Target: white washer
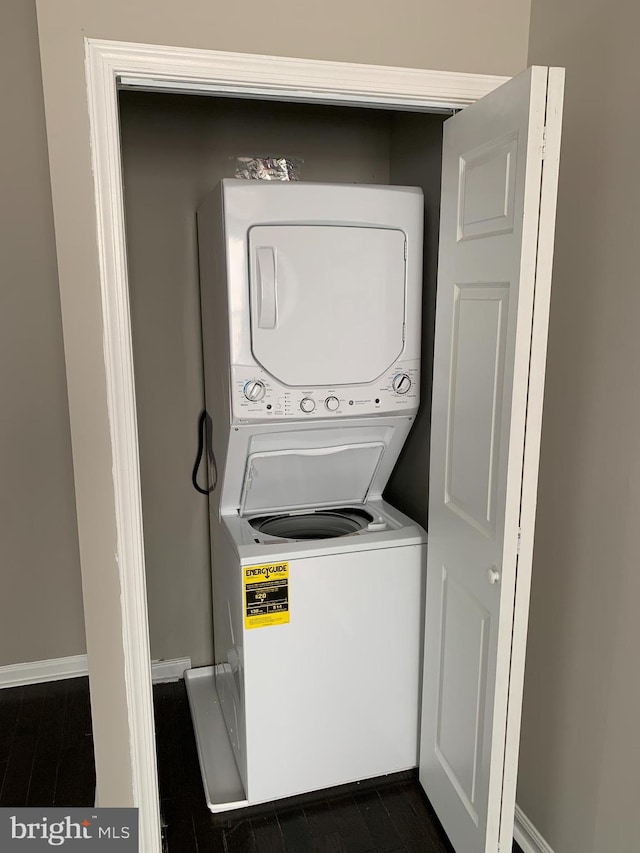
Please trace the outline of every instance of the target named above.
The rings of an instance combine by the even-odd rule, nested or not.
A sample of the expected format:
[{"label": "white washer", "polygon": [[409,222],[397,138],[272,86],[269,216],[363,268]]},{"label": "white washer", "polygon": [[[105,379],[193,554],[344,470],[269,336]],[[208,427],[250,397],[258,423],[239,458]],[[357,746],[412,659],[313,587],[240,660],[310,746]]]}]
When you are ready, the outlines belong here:
[{"label": "white washer", "polygon": [[[217,688],[247,804],[258,803],[415,767],[417,762],[420,650],[425,540],[421,528],[380,500],[357,506],[386,529],[322,540],[249,542],[254,532],[249,520],[233,517],[223,519],[224,540],[219,549],[215,607],[217,656],[224,661],[217,671]],[[276,587],[280,602],[286,597],[286,621],[266,627],[246,628],[255,598],[244,587],[246,570],[256,571],[266,567],[287,567],[286,592]],[[216,791],[210,791],[207,797],[211,810],[226,810]],[[218,648],[225,637],[226,648]]]},{"label": "white washer", "polygon": [[206,201],[198,215],[207,409],[212,413],[217,486],[210,498],[214,603],[215,667],[190,671],[187,681],[207,799],[211,811],[222,811],[414,767],[417,763],[417,746],[423,589],[426,537],[421,528],[382,500],[382,493],[410,428],[418,406],[422,225],[422,193],[414,188],[223,181],[219,192]]}]

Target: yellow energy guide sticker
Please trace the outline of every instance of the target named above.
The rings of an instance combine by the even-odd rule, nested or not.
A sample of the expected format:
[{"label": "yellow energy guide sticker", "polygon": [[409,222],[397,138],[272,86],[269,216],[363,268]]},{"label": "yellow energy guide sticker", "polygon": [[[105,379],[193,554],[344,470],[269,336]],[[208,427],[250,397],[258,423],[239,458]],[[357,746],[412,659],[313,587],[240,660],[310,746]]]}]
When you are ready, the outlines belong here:
[{"label": "yellow energy guide sticker", "polygon": [[284,562],[274,563],[244,567],[245,628],[249,629],[289,623],[289,562]]}]

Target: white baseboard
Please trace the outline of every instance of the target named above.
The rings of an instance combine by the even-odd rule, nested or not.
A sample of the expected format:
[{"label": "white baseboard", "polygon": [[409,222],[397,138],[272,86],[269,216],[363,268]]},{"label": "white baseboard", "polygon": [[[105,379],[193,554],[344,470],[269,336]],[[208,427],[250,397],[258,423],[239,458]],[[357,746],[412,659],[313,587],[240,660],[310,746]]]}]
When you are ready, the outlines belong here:
[{"label": "white baseboard", "polygon": [[[68,657],[9,665],[0,667],[0,689],[60,680],[88,675],[87,655],[78,655]],[[191,661],[189,657],[169,660],[152,661],[152,679],[154,683],[176,681],[182,678],[185,670],[191,668]]]},{"label": "white baseboard", "polygon": [[47,682],[88,675],[86,654],[68,657],[15,664],[0,667],[0,688],[12,687]]},{"label": "white baseboard", "polygon": [[554,853],[551,847],[517,804],[515,809],[514,838],[523,851],[523,853]]},{"label": "white baseboard", "polygon": [[191,669],[191,658],[178,658],[176,659],[152,661],[152,679],[154,683],[168,682],[177,681],[183,678],[185,670]]}]

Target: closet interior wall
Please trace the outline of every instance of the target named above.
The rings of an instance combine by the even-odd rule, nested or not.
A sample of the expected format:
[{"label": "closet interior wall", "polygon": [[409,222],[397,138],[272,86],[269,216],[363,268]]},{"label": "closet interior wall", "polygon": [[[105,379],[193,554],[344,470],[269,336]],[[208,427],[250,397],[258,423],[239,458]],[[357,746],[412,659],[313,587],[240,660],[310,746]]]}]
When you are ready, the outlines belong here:
[{"label": "closet interior wall", "polygon": [[233,177],[237,156],[287,156],[301,159],[301,180],[349,183],[420,185],[425,193],[425,271],[423,309],[423,362],[421,410],[384,497],[427,527],[429,430],[442,139],[442,115],[399,113],[370,109],[125,91],[119,93],[132,331],[134,358],[150,638],[152,659],[191,658],[193,666],[212,664],[212,607],[207,500],[191,486],[191,472],[197,448],[196,423],[204,404],[195,210],[222,178]]}]

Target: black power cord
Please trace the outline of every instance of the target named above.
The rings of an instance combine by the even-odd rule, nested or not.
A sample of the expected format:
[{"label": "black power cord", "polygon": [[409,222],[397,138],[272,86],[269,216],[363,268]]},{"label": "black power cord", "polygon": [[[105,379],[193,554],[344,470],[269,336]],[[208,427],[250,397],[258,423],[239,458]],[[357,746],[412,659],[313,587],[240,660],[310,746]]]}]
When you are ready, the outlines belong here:
[{"label": "black power cord", "polygon": [[[211,494],[217,486],[217,467],[212,447],[211,436],[211,429],[212,425],[211,420],[206,410],[203,410],[198,419],[198,446],[196,459],[192,473],[192,483],[194,487],[200,494],[207,495]],[[203,489],[197,482],[198,473],[204,452],[206,446],[207,457],[211,463],[211,467],[214,473],[214,480],[212,485],[207,489]]]}]

